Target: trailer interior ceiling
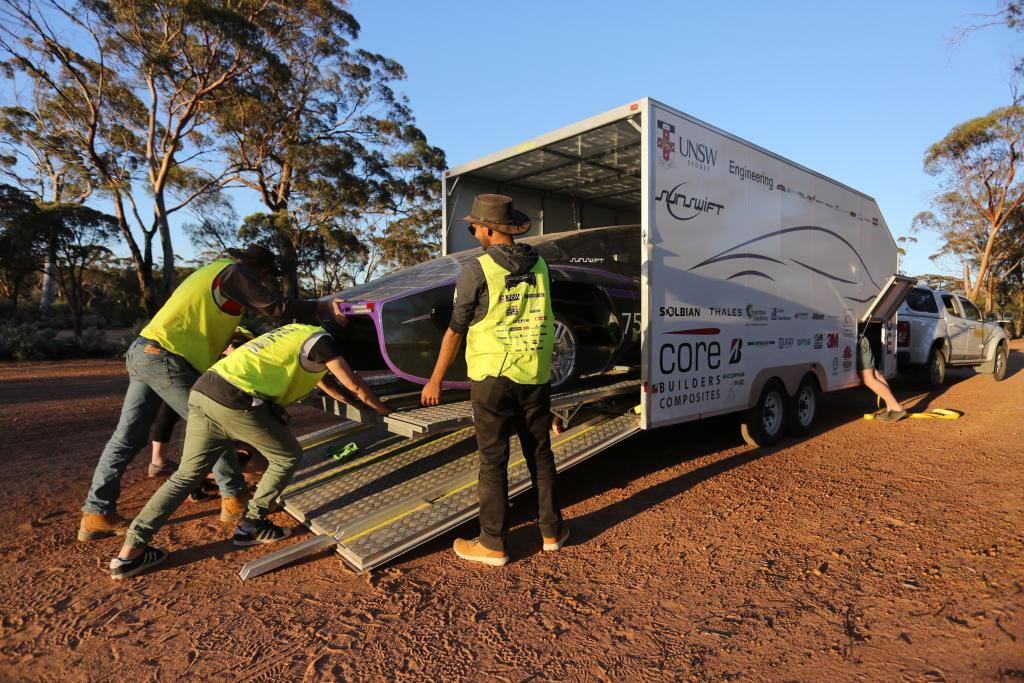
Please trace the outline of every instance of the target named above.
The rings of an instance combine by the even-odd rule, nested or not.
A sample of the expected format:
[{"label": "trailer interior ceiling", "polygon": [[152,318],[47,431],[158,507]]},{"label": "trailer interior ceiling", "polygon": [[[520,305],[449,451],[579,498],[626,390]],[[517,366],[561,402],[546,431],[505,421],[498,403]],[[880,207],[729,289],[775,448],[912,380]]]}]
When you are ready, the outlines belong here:
[{"label": "trailer interior ceiling", "polygon": [[[638,116],[632,116],[541,146],[533,147],[517,154],[447,179],[449,229],[452,220],[468,214],[474,195],[481,193],[500,193],[512,196],[516,207],[529,215],[534,223],[529,235],[554,233],[593,227],[639,223],[641,204],[641,136]],[[449,230],[449,253],[477,245],[461,238],[465,230]]]}]

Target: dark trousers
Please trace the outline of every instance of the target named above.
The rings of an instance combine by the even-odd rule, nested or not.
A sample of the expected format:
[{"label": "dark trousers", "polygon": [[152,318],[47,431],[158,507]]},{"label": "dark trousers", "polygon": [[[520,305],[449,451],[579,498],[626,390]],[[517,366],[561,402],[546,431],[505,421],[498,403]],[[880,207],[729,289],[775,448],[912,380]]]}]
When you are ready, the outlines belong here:
[{"label": "dark trousers", "polygon": [[518,436],[537,498],[539,526],[544,537],[554,538],[560,533],[562,520],[554,490],[555,466],[550,444],[550,385],[521,385],[504,378],[489,377],[472,383],[471,396],[480,461],[478,490],[480,511],[480,543],[489,550],[503,551],[507,533],[509,440],[513,433]]}]

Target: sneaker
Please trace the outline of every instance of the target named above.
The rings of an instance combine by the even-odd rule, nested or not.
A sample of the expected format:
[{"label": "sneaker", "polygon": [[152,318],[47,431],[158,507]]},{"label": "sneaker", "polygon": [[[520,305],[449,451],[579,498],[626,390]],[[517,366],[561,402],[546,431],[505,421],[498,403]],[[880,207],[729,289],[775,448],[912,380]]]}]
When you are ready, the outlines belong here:
[{"label": "sneaker", "polygon": [[557,538],[543,537],[543,551],[556,551],[562,548],[569,538],[569,528],[563,524],[561,531]]},{"label": "sneaker", "polygon": [[223,522],[236,522],[242,519],[247,507],[247,504],[251,497],[247,488],[244,488],[237,496],[223,497],[221,500],[221,507],[220,520]]},{"label": "sneaker", "polygon": [[117,535],[124,535],[131,521],[121,517],[117,512],[103,514],[83,513],[77,537],[79,541],[85,542]]},{"label": "sneaker", "polygon": [[109,564],[110,575],[113,580],[120,580],[131,577],[164,561],[168,557],[168,552],[162,548],[146,545],[140,555],[131,560],[123,560],[116,557],[112,559]]},{"label": "sneaker", "polygon": [[898,411],[887,411],[876,418],[887,423],[892,423],[900,421],[908,415],[907,411],[902,409]]},{"label": "sneaker", "polygon": [[510,561],[509,555],[503,551],[497,551],[491,550],[483,546],[478,538],[473,540],[457,539],[454,543],[453,547],[457,556],[463,559],[493,566],[503,566]]},{"label": "sneaker", "polygon": [[247,520],[243,521],[255,525],[253,529],[244,529],[241,524],[236,528],[233,538],[233,545],[240,547],[271,543],[282,540],[290,536],[291,529],[286,527],[279,527],[268,520],[264,519],[259,521]]}]

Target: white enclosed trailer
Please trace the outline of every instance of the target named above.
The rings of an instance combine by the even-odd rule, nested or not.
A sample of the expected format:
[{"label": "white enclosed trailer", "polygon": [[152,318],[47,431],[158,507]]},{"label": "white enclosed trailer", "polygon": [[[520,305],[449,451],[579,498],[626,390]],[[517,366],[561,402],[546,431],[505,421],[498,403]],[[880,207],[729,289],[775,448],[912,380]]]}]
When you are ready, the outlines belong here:
[{"label": "white enclosed trailer", "polygon": [[[509,195],[534,220],[529,235],[633,223],[641,225],[641,308],[639,318],[619,323],[638,327],[642,340],[641,427],[645,429],[754,408],[743,434],[755,444],[776,439],[786,423],[800,432],[815,418],[817,391],[832,391],[860,384],[856,364],[858,326],[878,322],[868,330],[888,376],[896,371],[892,316],[911,280],[891,277],[897,270],[897,247],[873,198],[647,97],[447,171],[444,177],[444,251],[450,253],[477,246],[456,219],[467,214],[476,193],[493,192]],[[872,304],[891,280],[894,286],[876,311]]]},{"label": "white enclosed trailer", "polygon": [[[816,418],[818,393],[859,385],[855,357],[859,328],[871,339],[888,375],[895,372],[894,313],[915,281],[895,276],[898,250],[873,198],[650,99],[646,98],[447,171],[443,183],[444,252],[448,254],[478,246],[456,219],[467,214],[476,193],[507,193],[533,219],[530,235],[637,224],[641,304],[613,326],[637,333],[641,343],[639,378],[631,367],[609,376],[584,378],[573,390],[553,395],[553,408],[569,424],[551,443],[560,472],[646,429],[727,413],[743,412],[743,436],[754,445],[774,442],[786,430],[805,432]],[[247,564],[240,574],[246,579],[331,546],[358,571],[376,567],[477,515],[477,462],[469,400],[418,408],[419,388],[385,375],[374,379],[376,392],[405,407],[376,425],[357,409],[325,402],[349,421],[302,439],[306,453],[295,479],[281,497],[284,508],[319,536]],[[527,464],[514,443],[509,468],[510,496],[531,488]],[[350,439],[359,456],[335,461],[332,444]]]}]

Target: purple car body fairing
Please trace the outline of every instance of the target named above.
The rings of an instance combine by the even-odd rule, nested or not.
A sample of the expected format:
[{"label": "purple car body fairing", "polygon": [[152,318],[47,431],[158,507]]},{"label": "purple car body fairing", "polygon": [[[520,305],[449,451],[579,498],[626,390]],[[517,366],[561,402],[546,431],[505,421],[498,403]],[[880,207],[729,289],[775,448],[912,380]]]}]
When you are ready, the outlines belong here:
[{"label": "purple car body fairing", "polygon": [[[617,226],[543,235],[517,240],[535,247],[549,265],[555,323],[555,348],[552,366],[552,387],[565,386],[576,377],[605,371],[613,366],[639,364],[640,258],[639,226]],[[480,248],[439,257],[334,294],[352,330],[345,358],[360,372],[389,372],[414,383],[425,384],[433,369],[452,311],[455,281],[464,263],[480,256]],[[459,352],[443,386],[457,388],[469,387],[463,351]]]}]

